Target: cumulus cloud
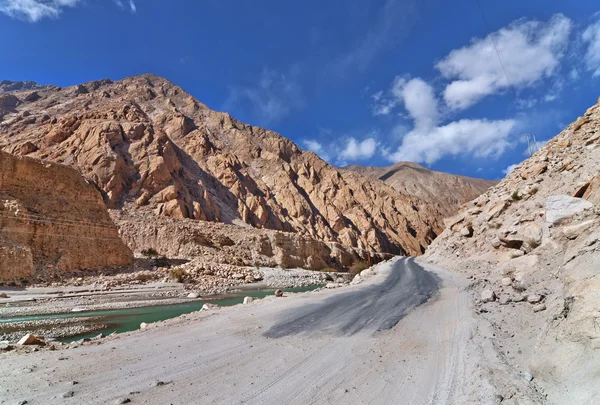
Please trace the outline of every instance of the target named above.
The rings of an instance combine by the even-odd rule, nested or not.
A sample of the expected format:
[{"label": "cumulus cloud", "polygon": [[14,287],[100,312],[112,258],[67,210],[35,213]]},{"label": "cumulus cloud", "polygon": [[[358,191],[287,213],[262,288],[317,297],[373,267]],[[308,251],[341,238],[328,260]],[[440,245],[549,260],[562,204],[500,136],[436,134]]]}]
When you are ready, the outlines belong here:
[{"label": "cumulus cloud", "polygon": [[509,144],[508,138],[515,125],[515,120],[503,120],[493,121],[481,119],[477,120],[464,119],[440,126],[441,116],[438,100],[433,87],[420,78],[411,78],[396,76],[386,97],[380,96],[377,101],[382,105],[389,105],[392,110],[397,106],[403,106],[413,122],[413,128],[409,131],[404,125],[400,125],[401,144],[395,152],[382,147],[383,155],[392,162],[409,161],[431,164],[446,156],[469,154],[479,157],[498,156],[503,153]]},{"label": "cumulus cloud", "polygon": [[510,165],[505,169],[502,172],[507,176],[514,171],[515,168],[519,166],[519,164],[512,164],[514,165]]},{"label": "cumulus cloud", "polygon": [[374,138],[370,137],[365,139],[361,141],[358,141],[354,138],[349,138],[345,147],[340,153],[339,158],[343,160],[362,160],[370,158],[374,155],[377,147],[377,143]]},{"label": "cumulus cloud", "polygon": [[302,106],[303,102],[301,89],[297,79],[298,74],[297,70],[293,70],[288,74],[283,74],[268,68],[263,69],[256,85],[235,88],[231,89],[229,96],[225,103],[225,110],[230,109],[233,105],[240,104],[246,105],[251,109],[265,122],[262,123],[268,123],[279,120],[287,115],[295,108]]},{"label": "cumulus cloud", "polygon": [[[475,39],[470,45],[452,51],[435,65],[443,77],[453,81],[446,86],[443,96],[446,103],[451,109],[465,109],[487,96],[511,87],[520,88],[531,86],[554,74],[567,48],[572,26],[571,20],[561,14],[556,14],[546,23],[538,21],[518,20],[506,27],[489,35],[483,39]],[[500,55],[502,62],[497,58],[496,49]]]},{"label": "cumulus cloud", "polygon": [[388,115],[397,107],[404,106],[408,113],[414,120],[417,127],[431,127],[439,121],[438,102],[434,90],[428,83],[419,78],[411,78],[407,76],[396,76],[389,90],[385,94],[382,90],[372,95],[374,101],[373,110],[374,115]]},{"label": "cumulus cloud", "polygon": [[585,55],[585,63],[588,70],[592,72],[593,76],[600,76],[600,17],[596,22],[588,26],[584,32],[582,38],[586,44],[587,48]]},{"label": "cumulus cloud", "polygon": [[308,139],[303,141],[303,144],[306,149],[313,152],[323,159],[324,160],[329,161],[330,157],[321,143],[315,140],[312,140]]},{"label": "cumulus cloud", "polygon": [[64,8],[73,7],[78,4],[81,0],[0,0],[0,12],[5,14],[13,18],[21,19],[32,22],[36,22],[44,18],[57,18],[61,13]]},{"label": "cumulus cloud", "polygon": [[401,144],[396,151],[385,156],[392,162],[409,161],[431,164],[446,156],[453,156],[469,154],[479,158],[488,157],[499,157],[509,145],[508,137],[515,125],[515,121],[511,119],[494,121],[486,120],[475,120],[464,119],[426,130],[416,128],[403,137]]}]

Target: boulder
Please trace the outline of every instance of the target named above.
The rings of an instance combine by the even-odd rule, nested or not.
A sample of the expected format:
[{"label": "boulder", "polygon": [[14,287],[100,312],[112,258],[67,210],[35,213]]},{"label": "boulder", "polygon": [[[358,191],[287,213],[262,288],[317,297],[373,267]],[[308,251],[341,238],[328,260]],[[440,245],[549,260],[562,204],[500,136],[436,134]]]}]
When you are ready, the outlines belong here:
[{"label": "boulder", "polygon": [[585,210],[593,207],[592,203],[583,199],[569,196],[567,195],[552,195],[547,198],[546,203],[546,221],[553,224],[557,223],[565,219],[567,219]]},{"label": "boulder", "polygon": [[506,277],[501,280],[501,284],[504,286],[508,286],[512,285],[512,279],[508,277]]},{"label": "boulder", "polygon": [[535,303],[539,303],[542,299],[543,297],[540,295],[536,294],[532,294],[527,296],[527,302],[534,304]]},{"label": "boulder", "polygon": [[219,308],[220,307],[216,304],[209,303],[205,303],[202,307],[201,311],[214,310],[215,310]]},{"label": "boulder", "polygon": [[195,299],[200,297],[200,294],[196,292],[192,292],[187,295],[187,298],[190,298]]},{"label": "boulder", "polygon": [[462,227],[460,230],[460,234],[465,237],[471,237],[473,234],[473,229],[471,225],[469,225]]},{"label": "boulder", "polygon": [[546,305],[544,304],[538,304],[533,307],[533,312],[537,313],[538,312],[546,310]]},{"label": "boulder", "polygon": [[4,293],[0,293],[0,298],[10,298],[7,294],[3,292]]},{"label": "boulder", "polygon": [[149,324],[145,322],[142,322],[140,325],[140,329],[145,329],[147,328]]},{"label": "boulder", "polygon": [[481,301],[485,303],[487,302],[491,302],[495,301],[496,297],[496,296],[493,290],[489,289],[488,289],[481,291],[480,297]]},{"label": "boulder", "polygon": [[253,302],[254,298],[248,296],[244,298],[243,303],[244,304],[249,304]]},{"label": "boulder", "polygon": [[283,297],[283,291],[279,289],[278,288],[275,292],[275,296],[278,297]]},{"label": "boulder", "polygon": [[27,334],[21,338],[18,342],[17,345],[21,346],[26,345],[45,345],[45,342],[41,339],[32,334]]}]

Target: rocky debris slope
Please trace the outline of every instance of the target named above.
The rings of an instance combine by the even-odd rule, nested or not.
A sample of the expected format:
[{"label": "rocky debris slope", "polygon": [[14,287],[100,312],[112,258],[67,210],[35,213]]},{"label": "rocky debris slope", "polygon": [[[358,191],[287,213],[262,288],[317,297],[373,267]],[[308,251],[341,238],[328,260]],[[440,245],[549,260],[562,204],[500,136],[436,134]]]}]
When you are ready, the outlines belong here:
[{"label": "rocky debris slope", "polygon": [[497,344],[507,362],[517,367],[548,393],[548,403],[592,403],[600,396],[597,369],[600,359],[600,197],[600,105],[595,105],[498,184],[470,203],[457,215],[446,221],[447,228],[429,248],[424,259],[467,272],[473,277],[472,287],[478,295],[480,306],[479,311],[496,326]]},{"label": "rocky debris slope", "polygon": [[446,217],[455,215],[459,210],[462,204],[470,201],[483,193],[498,182],[493,181],[433,171],[412,162],[399,162],[387,167],[378,167],[355,165],[346,166],[342,169],[357,172],[365,176],[382,180],[400,193],[418,198],[438,207],[440,214],[440,222]]},{"label": "rocky debris slope", "polygon": [[16,157],[0,150],[0,281],[29,277],[37,271],[51,267],[59,271],[131,264],[133,257],[132,253],[122,242],[98,191],[74,169],[56,164],[44,163],[25,157]]},{"label": "rocky debris slope", "polygon": [[162,255],[172,258],[194,258],[195,262],[213,266],[223,264],[232,266],[279,267],[285,268],[298,267],[314,270],[329,268],[341,270],[350,266],[363,257],[379,262],[391,256],[387,254],[377,254],[369,256],[366,252],[358,252],[347,248],[336,242],[322,242],[300,234],[211,222],[187,219],[177,219],[166,217],[158,217],[150,221],[141,214],[125,214],[115,210],[111,210],[113,218],[120,230],[122,239],[137,252],[155,251],[157,255]]},{"label": "rocky debris slope", "polygon": [[13,153],[63,163],[77,169],[101,190],[107,204],[125,214],[140,213],[151,223],[155,217],[184,218],[215,222],[232,223],[294,233],[320,241],[339,243],[356,251],[420,254],[443,228],[438,207],[413,196],[402,194],[385,184],[348,171],[339,171],[311,153],[303,151],[290,141],[274,132],[239,122],[228,114],[213,111],[167,80],[151,75],[143,75],[116,82],[101,80],[61,89],[56,88],[3,93],[8,106],[0,126],[0,149]]}]

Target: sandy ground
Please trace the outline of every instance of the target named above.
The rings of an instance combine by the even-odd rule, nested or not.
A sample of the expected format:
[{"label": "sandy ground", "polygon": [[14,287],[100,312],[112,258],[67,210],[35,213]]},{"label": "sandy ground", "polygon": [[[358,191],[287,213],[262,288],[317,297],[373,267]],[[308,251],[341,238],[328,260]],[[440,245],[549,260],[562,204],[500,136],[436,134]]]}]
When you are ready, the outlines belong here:
[{"label": "sandy ground", "polygon": [[[127,397],[134,404],[491,404],[501,403],[497,390],[485,379],[485,349],[472,338],[478,328],[462,276],[436,268],[435,273],[441,280],[441,287],[428,302],[411,311],[389,330],[378,331],[379,323],[348,334],[334,328],[325,332],[306,327],[304,331],[267,338],[266,333],[287,320],[294,311],[320,305],[337,315],[340,310],[323,304],[337,300],[341,305],[348,300],[335,298],[352,293],[355,300],[365,297],[355,292],[368,291],[373,305],[378,305],[378,294],[406,293],[405,277],[396,278],[400,289],[387,288],[384,292],[376,286],[384,285],[394,271],[412,274],[418,271],[414,262],[401,258],[376,266],[376,275],[359,285],[332,290],[304,293],[285,298],[269,297],[248,305],[198,312],[160,323],[143,330],[106,339],[100,345],[90,344],[67,350],[0,354],[0,404],[16,404],[26,400],[28,404],[102,404],[119,403]],[[71,398],[62,398],[69,391],[74,392]],[[418,286],[420,278],[414,280]]]}]

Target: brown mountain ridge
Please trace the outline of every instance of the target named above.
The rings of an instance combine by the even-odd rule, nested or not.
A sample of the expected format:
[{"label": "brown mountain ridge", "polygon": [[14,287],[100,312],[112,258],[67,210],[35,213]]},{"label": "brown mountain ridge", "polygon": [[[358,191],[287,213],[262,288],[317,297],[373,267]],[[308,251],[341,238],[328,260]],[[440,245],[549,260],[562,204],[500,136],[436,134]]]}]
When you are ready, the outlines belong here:
[{"label": "brown mountain ridge", "polygon": [[[295,233],[314,240],[336,243],[349,249],[359,257],[372,254],[420,254],[443,228],[443,217],[449,213],[447,207],[412,193],[348,170],[338,170],[310,152],[303,151],[291,141],[272,131],[242,123],[226,113],[213,111],[167,80],[149,73],[115,82],[107,79],[70,87],[5,92],[0,95],[3,118],[0,122],[0,149],[11,153],[64,164],[76,169],[100,190],[108,207],[118,211],[118,220],[127,222],[130,236],[137,222],[142,229],[157,216],[216,222]],[[320,260],[313,260],[315,269],[332,263]]]}]

